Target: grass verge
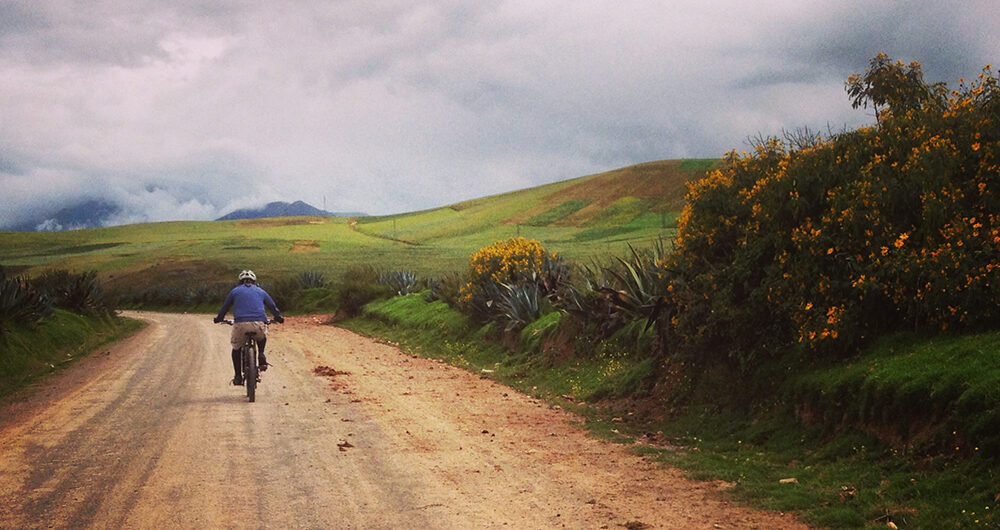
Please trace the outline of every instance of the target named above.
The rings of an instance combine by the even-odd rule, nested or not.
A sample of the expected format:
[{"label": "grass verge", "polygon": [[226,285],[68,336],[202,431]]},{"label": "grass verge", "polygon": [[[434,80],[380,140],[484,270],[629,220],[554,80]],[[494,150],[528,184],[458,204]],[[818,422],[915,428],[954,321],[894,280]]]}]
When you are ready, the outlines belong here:
[{"label": "grass verge", "polygon": [[[465,317],[439,302],[428,303],[418,294],[366,305],[362,316],[342,323],[356,332],[397,342],[408,353],[442,360],[499,381],[518,390],[582,414],[586,428],[596,436],[629,445],[633,451],[688,472],[696,480],[722,480],[730,484],[726,496],[761,509],[795,511],[809,524],[824,528],[886,528],[890,522],[901,528],[1000,528],[1000,523],[994,513],[1000,503],[1000,474],[994,471],[992,456],[975,452],[959,455],[919,454],[891,449],[873,433],[843,425],[808,427],[796,421],[792,405],[784,404],[750,414],[724,411],[708,406],[682,408],[663,420],[634,412],[643,399],[617,399],[611,407],[603,397],[627,395],[651,368],[612,343],[596,346],[592,357],[545,355],[534,343],[514,351],[486,338],[490,329],[476,329]],[[836,384],[828,375],[804,374],[797,391],[807,387],[829,393]],[[895,347],[882,345],[867,354],[879,359]],[[667,404],[652,404],[666,410]]]},{"label": "grass verge", "polygon": [[85,316],[63,310],[57,309],[51,317],[44,320],[38,327],[32,329],[14,328],[0,338],[0,397],[8,395],[43,376],[53,372],[88,354],[101,345],[116,341],[133,333],[145,325],[139,321],[113,316]]},{"label": "grass verge", "polygon": [[866,350],[864,355],[842,364],[804,374],[790,385],[790,398],[821,418],[823,422],[849,421],[861,426],[878,425],[880,436],[894,440],[893,445],[912,452],[958,452],[962,457],[977,453],[1000,455],[1000,364],[997,357],[997,346],[1000,342],[1000,331],[961,335],[924,337],[909,332],[883,337]]}]

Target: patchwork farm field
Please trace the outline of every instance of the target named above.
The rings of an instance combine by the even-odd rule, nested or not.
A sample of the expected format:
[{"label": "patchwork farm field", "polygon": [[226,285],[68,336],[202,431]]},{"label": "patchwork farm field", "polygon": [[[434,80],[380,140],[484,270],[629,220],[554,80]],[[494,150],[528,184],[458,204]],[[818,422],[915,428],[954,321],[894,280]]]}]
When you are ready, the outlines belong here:
[{"label": "patchwork farm field", "polygon": [[117,292],[152,284],[181,285],[232,280],[233,272],[246,267],[259,271],[264,279],[313,271],[334,276],[352,265],[371,265],[384,270],[409,270],[426,278],[465,268],[470,253],[495,241],[518,236],[537,239],[547,248],[573,261],[587,262],[625,254],[629,245],[641,247],[673,236],[687,181],[702,176],[715,160],[673,160],[648,163],[418,212],[388,216],[349,218],[297,217],[231,221],[196,221],[152,223],[52,233],[0,232],[0,262],[10,274],[36,275],[49,269],[96,270],[103,285]]}]

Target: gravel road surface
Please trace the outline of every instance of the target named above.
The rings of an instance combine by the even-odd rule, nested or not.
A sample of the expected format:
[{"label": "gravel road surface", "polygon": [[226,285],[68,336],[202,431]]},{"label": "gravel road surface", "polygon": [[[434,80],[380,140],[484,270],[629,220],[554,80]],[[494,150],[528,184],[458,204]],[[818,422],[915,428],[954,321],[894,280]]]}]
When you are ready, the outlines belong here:
[{"label": "gravel road surface", "polygon": [[633,528],[707,529],[754,528],[806,528],[789,515],[749,510],[723,500],[721,484],[691,481],[678,471],[658,467],[620,446],[590,438],[576,423],[578,418],[489,380],[436,361],[407,356],[396,349],[307,317],[288,318],[285,325],[272,325],[268,346],[270,369],[264,373],[255,403],[248,403],[242,388],[232,386],[227,326],[213,325],[209,315],[128,313],[151,324],[127,341],[101,350],[44,382],[0,404],[0,528]]}]

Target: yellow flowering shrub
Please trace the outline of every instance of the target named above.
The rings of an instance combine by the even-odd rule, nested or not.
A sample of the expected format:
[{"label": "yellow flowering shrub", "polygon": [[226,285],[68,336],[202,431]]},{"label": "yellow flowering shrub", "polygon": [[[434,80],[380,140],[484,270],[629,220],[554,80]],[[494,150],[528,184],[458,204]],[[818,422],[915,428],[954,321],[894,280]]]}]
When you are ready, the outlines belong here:
[{"label": "yellow flowering shrub", "polygon": [[888,330],[928,326],[939,330],[971,326],[997,326],[1000,321],[1000,93],[997,79],[988,65],[974,83],[949,92],[942,84],[924,84],[919,63],[904,65],[879,54],[867,73],[849,78],[847,87],[856,107],[872,104],[877,114],[878,124],[789,148],[780,139],[761,141],[751,153],[729,153],[725,167],[690,185],[685,208],[680,217],[675,251],[668,264],[677,310],[672,320],[675,335],[686,352],[709,359],[724,359],[748,371],[762,358],[777,355],[794,345],[814,354],[833,355],[848,353],[860,340]]},{"label": "yellow flowering shrub", "polygon": [[501,240],[478,250],[470,256],[467,274],[468,281],[460,289],[460,303],[474,313],[490,313],[489,307],[495,307],[497,289],[501,284],[512,285],[536,284],[543,295],[553,289],[564,266],[559,262],[557,254],[548,252],[538,240],[516,237],[505,240]]},{"label": "yellow flowering shrub", "polygon": [[531,274],[540,272],[543,260],[548,253],[537,240],[520,237],[499,241],[480,249],[470,256],[469,270],[470,288],[473,284],[489,282],[513,282],[520,278]]}]

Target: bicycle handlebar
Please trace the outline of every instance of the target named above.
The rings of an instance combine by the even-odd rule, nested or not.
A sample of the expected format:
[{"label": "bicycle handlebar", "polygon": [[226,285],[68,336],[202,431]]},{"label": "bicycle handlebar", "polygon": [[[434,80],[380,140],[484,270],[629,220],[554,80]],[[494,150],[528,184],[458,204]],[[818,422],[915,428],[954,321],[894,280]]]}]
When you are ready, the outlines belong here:
[{"label": "bicycle handlebar", "polygon": [[[232,326],[235,322],[231,319],[224,319],[218,322],[218,323],[222,324],[223,323]],[[273,319],[268,319],[264,324],[268,324],[281,323]]]}]

